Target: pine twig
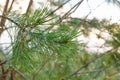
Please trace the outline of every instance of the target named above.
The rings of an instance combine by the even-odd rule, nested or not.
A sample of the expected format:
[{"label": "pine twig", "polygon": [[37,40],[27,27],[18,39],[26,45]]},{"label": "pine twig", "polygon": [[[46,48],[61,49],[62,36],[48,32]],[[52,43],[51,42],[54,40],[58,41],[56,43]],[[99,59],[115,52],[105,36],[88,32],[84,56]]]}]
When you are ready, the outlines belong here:
[{"label": "pine twig", "polygon": [[11,79],[9,80],[16,80],[16,70],[15,72],[14,67],[11,71]]},{"label": "pine twig", "polygon": [[[76,11],[76,10],[81,4],[84,0],[79,1],[77,4],[76,4],[68,11],[59,19],[59,23],[60,22],[72,13]],[[73,11],[72,12],[72,10],[73,10]]]},{"label": "pine twig", "polygon": [[46,18],[53,14],[58,10],[61,8],[70,1],[72,0],[67,0],[66,2],[62,4],[57,8],[47,15],[44,17]]},{"label": "pine twig", "polygon": [[[0,17],[8,20],[15,24],[15,25],[19,26],[21,25],[17,23],[13,20],[6,16],[0,15]],[[4,29],[4,28],[3,27],[3,29]]]},{"label": "pine twig", "polygon": [[24,74],[18,70],[16,69],[13,70],[25,80],[28,80]]},{"label": "pine twig", "polygon": [[32,80],[37,80],[35,79],[38,74],[44,67],[49,61],[52,57],[53,55],[54,57],[54,52],[49,58],[44,61],[43,62],[41,66],[33,76]]},{"label": "pine twig", "polygon": [[[6,20],[6,19],[2,17],[1,19],[0,26],[1,26],[0,29],[0,35],[3,31],[4,27]],[[6,5],[5,3],[4,9],[2,15],[3,16],[5,16],[6,15],[9,3],[9,0],[6,0]]]},{"label": "pine twig", "polygon": [[30,0],[29,3],[28,7],[26,11],[26,16],[30,10],[31,7],[33,3],[33,0]]},{"label": "pine twig", "polygon": [[109,54],[109,52],[116,50],[118,48],[113,48],[115,49],[112,49],[108,51],[104,54],[102,54],[98,56],[97,56],[91,60],[87,62],[87,63],[83,65],[78,69],[74,72],[70,74],[61,80],[66,80],[76,75],[84,68],[88,67],[89,65],[97,60],[103,56]]},{"label": "pine twig", "polygon": [[13,4],[15,0],[12,0],[11,4],[9,8],[8,13],[11,11]]}]

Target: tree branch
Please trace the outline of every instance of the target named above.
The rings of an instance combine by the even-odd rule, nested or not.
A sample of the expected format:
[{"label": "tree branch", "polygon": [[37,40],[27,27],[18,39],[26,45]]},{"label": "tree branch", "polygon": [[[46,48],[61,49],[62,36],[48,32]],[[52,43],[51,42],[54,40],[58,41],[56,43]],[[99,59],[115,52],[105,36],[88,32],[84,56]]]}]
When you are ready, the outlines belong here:
[{"label": "tree branch", "polygon": [[57,8],[50,13],[46,16],[44,17],[46,18],[51,15],[55,13],[55,12],[61,8],[70,1],[72,0],[67,0],[66,2],[62,4]]},{"label": "tree branch", "polygon": [[12,0],[11,4],[9,8],[8,13],[11,11],[13,4],[15,0]]},{"label": "tree branch", "polygon": [[[1,15],[5,16],[7,12],[9,1],[10,0],[6,0],[6,3],[4,7],[3,14]],[[5,24],[6,19],[2,17],[1,20],[0,24],[1,28],[0,28],[2,32],[3,28],[3,27]]]},{"label": "tree branch", "polygon": [[117,49],[118,48],[113,48],[115,49],[112,49],[103,54],[97,56],[89,61],[85,64],[83,65],[78,69],[74,72],[70,74],[63,79],[61,80],[66,80],[76,75],[84,68],[88,67],[89,65],[97,60],[103,56],[109,54],[109,52],[111,52]]},{"label": "tree branch", "polygon": [[1,15],[0,16],[0,17],[8,20],[15,24],[15,25],[19,26],[21,25],[17,23],[13,20],[8,17]]},{"label": "tree branch", "polygon": [[26,11],[26,16],[30,10],[31,7],[33,3],[33,0],[30,0],[29,3],[28,7]]},{"label": "tree branch", "polygon": [[[77,4],[76,4],[68,11],[59,19],[59,23],[60,22],[72,13],[76,11],[76,10],[81,4],[84,0],[79,1]],[[72,10],[73,10],[73,11],[72,12]]]},{"label": "tree branch", "polygon": [[35,79],[38,74],[44,67],[50,60],[52,57],[53,55],[54,57],[54,52],[49,58],[44,61],[43,62],[41,66],[33,76],[32,80],[37,80]]}]

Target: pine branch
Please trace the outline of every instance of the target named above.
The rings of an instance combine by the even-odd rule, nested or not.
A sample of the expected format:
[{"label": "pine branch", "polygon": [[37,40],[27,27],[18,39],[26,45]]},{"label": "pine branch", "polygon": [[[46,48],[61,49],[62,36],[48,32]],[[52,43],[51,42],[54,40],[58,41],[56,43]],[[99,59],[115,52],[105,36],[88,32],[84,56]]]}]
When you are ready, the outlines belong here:
[{"label": "pine branch", "polygon": [[[9,3],[9,0],[6,0],[6,4],[5,4],[2,16],[5,16],[6,15]],[[6,19],[2,17],[1,20],[0,25],[2,28],[0,29],[3,29],[3,27],[5,24]]]},{"label": "pine branch", "polygon": [[33,0],[30,0],[29,3],[28,7],[26,11],[26,15],[28,15],[28,11],[29,12],[31,7],[33,3]]},{"label": "pine branch", "polygon": [[54,55],[54,52],[49,58],[44,61],[43,62],[41,66],[40,67],[33,76],[32,80],[37,80],[35,79],[38,74],[45,66],[50,60]]},{"label": "pine branch", "polygon": [[15,72],[14,67],[11,71],[11,76],[10,80],[16,80],[16,70]]},{"label": "pine branch", "polygon": [[[0,23],[0,36],[4,30],[3,30],[5,25],[6,19],[2,17]],[[5,16],[7,12],[9,1],[10,0],[6,0],[6,2],[3,12],[2,16]]]},{"label": "pine branch", "polygon": [[16,69],[13,70],[25,80],[28,80],[24,74],[18,70]]},{"label": "pine branch", "polygon": [[[58,20],[60,22],[64,19],[68,17],[71,13],[75,12],[76,10],[81,4],[84,0],[79,1],[77,4],[76,4],[68,11]],[[73,11],[72,12],[72,10],[73,10]]]},{"label": "pine branch", "polygon": [[12,0],[11,4],[9,8],[8,13],[11,11],[13,4],[15,1],[16,0]]},{"label": "pine branch", "polygon": [[21,25],[15,22],[15,21],[10,18],[6,16],[0,15],[0,17],[8,20],[15,24],[15,25],[19,26]]},{"label": "pine branch", "polygon": [[83,65],[78,69],[74,72],[70,74],[61,80],[66,80],[76,75],[83,69],[87,67],[92,63],[99,59],[100,58],[106,55],[110,54],[110,52],[111,52],[117,49],[118,48],[113,48],[115,49],[112,49],[103,54],[101,54],[92,59],[85,64]]},{"label": "pine branch", "polygon": [[66,2],[62,4],[57,8],[47,15],[44,17],[46,18],[50,16],[55,13],[55,12],[61,8],[70,1],[72,0],[67,0]]},{"label": "pine branch", "polygon": [[2,65],[6,63],[8,61],[0,61],[0,65]]}]

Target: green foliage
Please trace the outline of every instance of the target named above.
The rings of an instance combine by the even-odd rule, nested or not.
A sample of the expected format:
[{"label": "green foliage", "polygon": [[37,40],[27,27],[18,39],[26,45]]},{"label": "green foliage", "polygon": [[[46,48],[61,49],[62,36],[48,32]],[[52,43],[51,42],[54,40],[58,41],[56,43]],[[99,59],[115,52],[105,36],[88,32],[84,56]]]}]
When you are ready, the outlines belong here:
[{"label": "green foliage", "polygon": [[[10,64],[12,68],[15,68],[19,70],[25,74],[28,79],[31,78],[38,80],[41,79],[45,79],[45,80],[62,78],[64,75],[70,73],[73,65],[72,63],[74,63],[72,59],[74,56],[74,55],[78,54],[78,48],[79,44],[78,42],[74,40],[79,34],[78,28],[74,27],[68,27],[70,26],[64,23],[55,23],[56,19],[57,21],[56,15],[51,15],[50,17],[46,17],[49,11],[45,9],[41,10],[37,10],[32,14],[27,15],[23,14],[19,14],[9,15],[18,25],[14,26],[15,36],[12,36],[13,42],[11,45],[12,48],[11,53],[11,57],[9,61]],[[66,73],[63,74],[64,70]],[[56,25],[57,27],[57,28],[55,27]]]},{"label": "green foliage", "polygon": [[[80,35],[79,27],[76,27],[81,23],[82,23],[83,19],[73,18],[70,19],[70,21],[63,22],[59,22],[58,18],[55,14],[49,15],[51,11],[50,11],[46,8],[45,8],[41,10],[37,10],[33,13],[29,13],[29,15],[12,13],[8,16],[18,25],[9,24],[8,26],[13,26],[12,28],[14,32],[10,33],[12,41],[11,46],[10,44],[11,50],[7,50],[9,54],[4,53],[0,51],[1,52],[9,57],[6,64],[5,63],[6,68],[5,69],[9,68],[8,69],[12,70],[13,68],[20,71],[17,75],[17,79],[19,80],[22,75],[22,79],[27,80],[60,80],[65,78],[70,80],[115,80],[119,79],[119,74],[118,74],[120,70],[119,68],[120,64],[119,65],[120,55],[119,49],[120,43],[119,41],[120,37],[120,31],[118,27],[120,25],[108,25],[109,21],[104,20],[100,21],[94,18],[95,19],[90,20],[86,20],[83,25],[85,31],[89,32],[89,28],[93,27],[98,29],[102,29],[103,28],[109,31],[113,37],[113,40],[108,42],[108,44],[112,45],[113,49],[109,51],[99,55],[97,54],[91,54],[88,52],[83,48],[85,46],[81,46],[79,42],[75,40],[76,37]],[[69,74],[74,73],[77,69],[77,73],[71,76],[70,77]],[[66,76],[69,76],[69,77],[66,78]]]}]

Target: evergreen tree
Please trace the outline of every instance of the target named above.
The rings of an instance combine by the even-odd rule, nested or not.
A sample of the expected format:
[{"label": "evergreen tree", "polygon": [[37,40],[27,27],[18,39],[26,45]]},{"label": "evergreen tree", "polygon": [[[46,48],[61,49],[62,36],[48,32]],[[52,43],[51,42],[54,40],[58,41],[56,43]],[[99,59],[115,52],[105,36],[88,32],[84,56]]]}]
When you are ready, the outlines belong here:
[{"label": "evergreen tree", "polygon": [[[109,24],[109,21],[104,20],[100,21],[96,19],[91,20],[74,18],[68,18],[69,15],[75,11],[78,6],[85,0],[81,0],[67,12],[61,17],[60,17],[54,13],[60,8],[60,5],[57,9],[53,10],[49,9],[46,7],[42,9],[38,9],[31,13],[30,8],[32,2],[30,2],[30,3],[27,10],[25,14],[18,14],[15,12],[10,12],[10,8],[8,11],[4,10],[2,15],[0,15],[1,20],[0,29],[0,35],[2,35],[4,31],[8,32],[11,39],[11,41],[10,46],[5,49],[1,49],[0,52],[0,80],[9,80],[7,79],[14,80],[68,80],[66,79],[73,80],[117,80],[119,79],[119,75],[120,69],[119,64],[120,54],[119,50],[120,44],[120,30],[120,26],[117,24]],[[95,28],[101,29],[105,29],[109,31],[113,38],[111,41],[105,41],[114,48],[112,48],[112,49],[99,55],[97,54],[91,54],[85,50],[84,45],[86,45],[81,42],[77,42],[76,38],[87,30],[87,32],[89,32],[88,28],[92,25]],[[79,26],[83,25],[84,31],[80,30]],[[9,1],[10,0],[6,0],[6,6],[8,5]],[[60,4],[63,6],[68,2],[64,2],[66,3]],[[111,1],[113,0],[109,0],[109,2]],[[7,7],[4,8],[7,9]],[[101,36],[98,37],[101,38]]]}]

